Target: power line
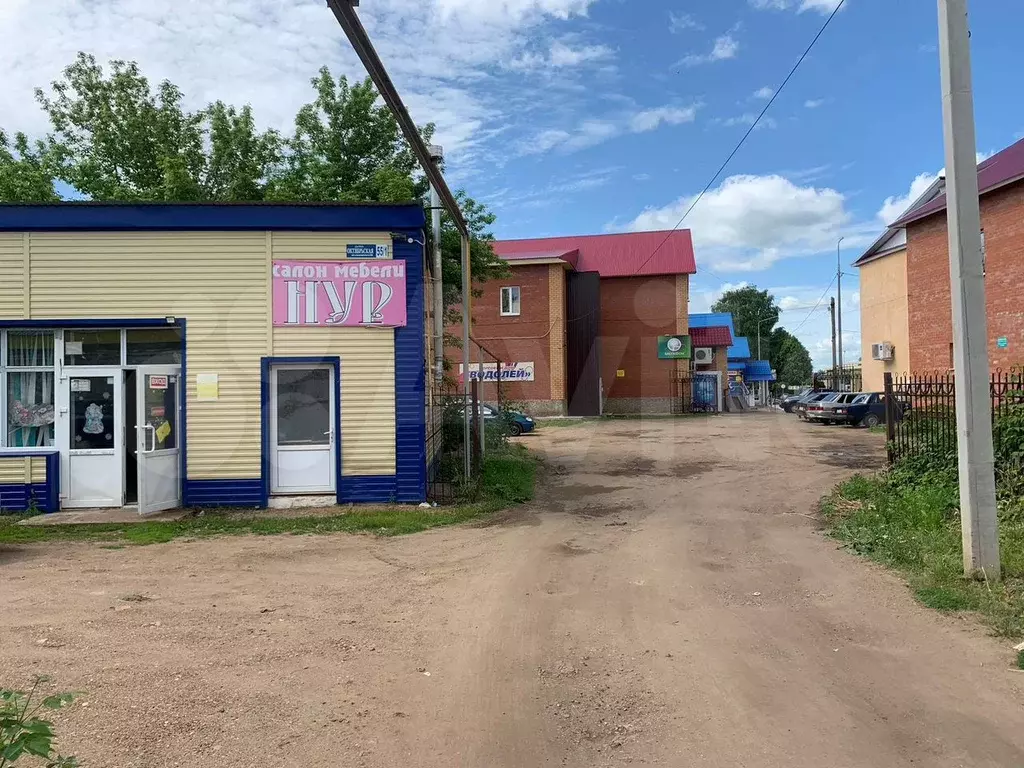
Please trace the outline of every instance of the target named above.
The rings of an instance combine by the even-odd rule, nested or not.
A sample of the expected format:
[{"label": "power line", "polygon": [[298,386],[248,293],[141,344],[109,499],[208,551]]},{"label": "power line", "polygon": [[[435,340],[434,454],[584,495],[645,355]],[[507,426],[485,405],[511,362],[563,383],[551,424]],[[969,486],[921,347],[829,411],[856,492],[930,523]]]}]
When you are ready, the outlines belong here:
[{"label": "power line", "polygon": [[[815,36],[757,117],[702,191],[693,201],[683,215],[662,241],[645,261],[635,270],[634,274],[638,274],[654,257],[668,241],[714,184],[757,127],[769,109],[773,104],[841,9],[845,4],[846,0],[841,0],[826,20]],[[721,279],[709,272],[723,283]]]},{"label": "power line", "polygon": [[794,335],[806,324],[815,311],[816,311],[835,282],[837,276],[833,276],[833,278],[821,296],[818,301],[805,318],[791,333]]}]

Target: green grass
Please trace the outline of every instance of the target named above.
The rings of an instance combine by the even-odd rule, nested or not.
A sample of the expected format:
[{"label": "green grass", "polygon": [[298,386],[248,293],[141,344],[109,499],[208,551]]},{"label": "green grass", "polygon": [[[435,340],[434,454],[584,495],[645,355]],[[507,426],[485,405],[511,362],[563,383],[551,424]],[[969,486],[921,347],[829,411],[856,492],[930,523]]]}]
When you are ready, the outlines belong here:
[{"label": "green grass", "polygon": [[887,435],[887,427],[883,424],[868,428],[868,431],[872,434]]},{"label": "green grass", "polygon": [[1016,505],[1003,505],[1000,524],[1003,582],[995,583],[966,579],[963,574],[962,548],[956,487],[946,477],[926,475],[915,481],[905,476],[856,477],[840,485],[822,504],[822,511],[830,533],[853,551],[898,570],[905,575],[917,599],[931,608],[946,612],[969,612],[977,615],[1000,636],[1019,637],[1024,634],[1024,519]]},{"label": "green grass", "polygon": [[512,505],[527,502],[533,498],[537,463],[522,447],[486,460],[480,480],[465,502],[450,507],[373,509],[356,508],[344,514],[286,518],[269,516],[265,513],[212,512],[175,521],[148,521],[120,524],[95,524],[36,526],[17,525],[26,515],[0,516],[0,544],[19,544],[52,541],[94,541],[112,549],[130,545],[147,545],[164,543],[183,538],[194,539],[228,535],[318,535],[344,532],[353,533],[371,533],[383,536],[407,535],[434,528],[459,524],[490,514]]},{"label": "green grass", "polygon": [[1019,651],[1017,658],[1017,664],[1019,669],[1024,670],[1024,651]]}]

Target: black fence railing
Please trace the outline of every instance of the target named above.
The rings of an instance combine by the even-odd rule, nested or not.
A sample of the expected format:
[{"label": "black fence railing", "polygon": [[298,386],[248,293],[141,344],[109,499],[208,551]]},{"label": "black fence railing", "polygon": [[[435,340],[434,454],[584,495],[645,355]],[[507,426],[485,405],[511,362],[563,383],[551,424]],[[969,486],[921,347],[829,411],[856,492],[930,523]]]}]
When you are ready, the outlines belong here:
[{"label": "black fence railing", "polygon": [[863,392],[863,379],[861,365],[857,365],[829,368],[816,372],[813,377],[813,386],[817,389],[839,392]]},{"label": "black fence railing", "polygon": [[[952,372],[940,372],[929,374],[885,374],[886,417],[889,461],[893,463],[915,456],[928,455],[954,461],[957,449],[956,398],[955,378]],[[1017,410],[1024,408],[1024,369],[1014,368],[1007,371],[996,371],[990,377],[990,410],[993,426],[993,440],[997,448],[1009,436],[1001,433],[1013,427],[1009,417]]]},{"label": "black fence railing", "polygon": [[672,393],[672,415],[679,415],[697,413],[719,413],[719,401],[723,394],[720,390],[723,385],[719,383],[719,377],[713,373],[702,373],[689,368],[676,369],[671,373]]},{"label": "black fence railing", "polygon": [[[467,399],[463,384],[464,376],[461,364],[455,364],[428,394],[427,413],[427,492],[429,500],[442,504],[455,502],[467,490],[465,436],[465,418]],[[478,476],[487,452],[501,450],[508,436],[506,409],[508,405],[505,395],[501,361],[473,339],[471,350],[469,413],[471,429],[470,452],[470,483]],[[462,357],[460,348],[457,357]]]}]

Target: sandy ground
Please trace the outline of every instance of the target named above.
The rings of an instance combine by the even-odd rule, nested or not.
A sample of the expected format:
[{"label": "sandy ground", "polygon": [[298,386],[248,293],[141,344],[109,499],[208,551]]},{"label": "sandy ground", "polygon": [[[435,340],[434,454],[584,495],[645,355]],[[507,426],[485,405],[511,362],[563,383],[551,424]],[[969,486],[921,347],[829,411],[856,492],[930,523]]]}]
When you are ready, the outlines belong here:
[{"label": "sandy ground", "polygon": [[112,550],[93,545],[60,544],[0,550],[0,681],[22,684],[33,671],[53,675],[59,688],[87,692],[60,720],[61,745],[91,766],[354,766],[411,768],[654,765],[675,767],[1024,766],[1024,674],[1011,670],[1009,648],[963,619],[943,617],[917,606],[897,578],[837,548],[818,532],[813,512],[818,496],[841,477],[878,464],[881,440],[862,431],[810,426],[778,414],[551,427],[528,442],[548,457],[537,503],[487,524],[392,540],[356,536],[231,538]]}]

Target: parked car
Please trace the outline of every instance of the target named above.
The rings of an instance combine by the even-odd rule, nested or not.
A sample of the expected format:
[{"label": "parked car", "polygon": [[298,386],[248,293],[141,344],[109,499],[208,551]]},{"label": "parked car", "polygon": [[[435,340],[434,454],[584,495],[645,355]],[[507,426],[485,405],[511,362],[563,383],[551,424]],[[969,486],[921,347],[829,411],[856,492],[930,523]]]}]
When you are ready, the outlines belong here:
[{"label": "parked car", "polygon": [[[860,393],[851,403],[844,408],[837,409],[835,414],[838,420],[856,426],[875,427],[886,422],[886,406],[884,393]],[[895,404],[894,411],[897,421],[904,417],[909,406],[897,400]]]},{"label": "parked car", "polygon": [[859,397],[861,393],[834,393],[824,400],[808,405],[805,417],[810,421],[829,424],[844,422],[846,417],[838,415],[841,411],[845,415],[845,406],[850,404]]},{"label": "parked car", "polygon": [[786,413],[792,413],[796,404],[809,395],[819,391],[810,387],[806,387],[798,392],[784,397],[778,402]]},{"label": "parked car", "polygon": [[791,412],[796,413],[798,418],[805,419],[808,406],[819,402],[835,394],[837,394],[829,391],[821,391],[808,394],[794,405]]},{"label": "parked car", "polygon": [[502,419],[507,423],[510,434],[516,436],[533,432],[536,425],[532,418],[520,412],[512,410],[503,410],[493,405],[484,403],[482,408],[485,424],[492,424]]}]

